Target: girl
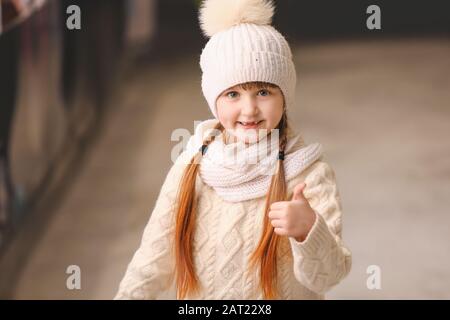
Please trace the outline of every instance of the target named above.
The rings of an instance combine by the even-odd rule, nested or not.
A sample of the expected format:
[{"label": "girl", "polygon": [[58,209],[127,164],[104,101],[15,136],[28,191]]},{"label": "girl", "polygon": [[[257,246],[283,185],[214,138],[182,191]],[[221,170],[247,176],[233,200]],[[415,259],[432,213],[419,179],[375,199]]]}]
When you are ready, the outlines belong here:
[{"label": "girl", "polygon": [[200,20],[203,31],[210,39],[203,50],[200,59],[203,93],[215,118],[204,121],[198,125],[186,148],[169,171],[143,235],[141,244],[130,262],[115,299],[324,299],[324,293],[341,281],[351,269],[351,254],[341,241],[342,211],[334,171],[323,159],[321,144],[306,144],[288,123],[287,110],[293,103],[296,80],[296,74],[289,45],[281,34],[270,25],[274,10],[272,2],[265,0],[205,0],[200,11]]}]

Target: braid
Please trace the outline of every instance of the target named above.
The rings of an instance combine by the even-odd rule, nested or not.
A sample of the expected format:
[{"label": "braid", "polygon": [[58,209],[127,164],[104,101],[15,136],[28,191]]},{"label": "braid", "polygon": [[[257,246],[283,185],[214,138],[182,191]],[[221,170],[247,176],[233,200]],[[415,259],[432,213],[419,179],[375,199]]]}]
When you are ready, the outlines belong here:
[{"label": "braid", "polygon": [[278,160],[282,160],[283,161],[285,157],[285,149],[287,142],[287,132],[288,128],[287,123],[287,117],[286,112],[283,112],[283,114],[279,124],[277,128],[279,131],[279,147]]},{"label": "braid", "polygon": [[[204,140],[199,150],[193,157],[183,173],[177,195],[178,205],[176,213],[175,238],[175,249],[177,288],[177,299],[183,299],[188,293],[198,291],[199,284],[197,276],[194,269],[194,263],[192,253],[192,246],[195,230],[196,211],[195,188],[196,179],[202,157],[205,153],[209,144],[218,136],[213,133]],[[223,126],[219,123],[213,129],[223,131]]]}]

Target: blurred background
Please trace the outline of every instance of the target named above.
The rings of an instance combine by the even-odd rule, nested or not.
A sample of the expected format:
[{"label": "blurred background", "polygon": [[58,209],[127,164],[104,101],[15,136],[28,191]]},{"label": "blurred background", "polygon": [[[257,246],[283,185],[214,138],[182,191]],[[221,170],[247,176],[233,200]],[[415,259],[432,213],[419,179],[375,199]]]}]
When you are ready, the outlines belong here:
[{"label": "blurred background", "polygon": [[[197,21],[199,0],[1,0],[0,29],[0,299],[112,299],[137,247],[163,181],[171,164],[171,150],[178,141],[170,140],[173,129],[185,128],[193,134],[194,122],[213,118],[201,93],[199,55],[207,40],[201,34]],[[306,142],[321,142],[324,146],[326,158],[335,170],[344,207],[343,238],[354,255],[351,274],[326,296],[331,299],[450,299],[450,70],[450,10],[446,1],[311,1],[277,0],[274,26],[283,33],[291,45],[298,73],[297,106],[289,111],[290,120],[304,134]],[[374,3],[381,8],[381,30],[368,30],[366,8]],[[69,290],[66,286],[67,268],[72,265],[80,266],[81,290]],[[81,29],[69,29],[66,23],[71,14],[66,9],[75,3],[81,10]],[[372,290],[366,285],[371,265],[381,271],[381,288]]]}]

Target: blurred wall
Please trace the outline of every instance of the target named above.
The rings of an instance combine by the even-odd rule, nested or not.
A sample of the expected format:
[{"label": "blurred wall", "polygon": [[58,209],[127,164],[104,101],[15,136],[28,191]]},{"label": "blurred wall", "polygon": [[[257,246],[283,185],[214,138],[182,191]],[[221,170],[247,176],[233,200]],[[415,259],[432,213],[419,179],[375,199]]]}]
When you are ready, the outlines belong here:
[{"label": "blurred wall", "polygon": [[100,125],[110,94],[113,90],[117,72],[121,65],[121,53],[124,40],[125,4],[123,0],[76,1],[82,11],[82,30],[70,30],[66,28],[66,8],[75,1],[58,0],[13,2],[4,0],[2,4],[2,33],[0,37],[0,253],[8,239],[18,228],[21,220],[32,208],[34,202],[39,200],[66,155],[80,152]]}]

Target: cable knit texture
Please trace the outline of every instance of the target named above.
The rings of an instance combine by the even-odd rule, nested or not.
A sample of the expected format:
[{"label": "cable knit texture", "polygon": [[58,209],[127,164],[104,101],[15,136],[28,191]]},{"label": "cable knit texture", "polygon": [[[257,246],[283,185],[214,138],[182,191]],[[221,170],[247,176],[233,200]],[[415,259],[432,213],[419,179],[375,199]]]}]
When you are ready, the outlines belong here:
[{"label": "cable knit texture", "polygon": [[[197,220],[193,247],[195,269],[202,289],[198,295],[188,295],[185,299],[264,299],[259,286],[259,277],[258,270],[247,273],[249,257],[255,249],[262,233],[265,197],[237,202],[229,202],[218,196],[215,190],[206,184],[198,177],[196,181],[196,193],[198,201]],[[318,216],[306,239],[301,243],[290,237],[284,237],[278,255],[278,264],[279,299],[324,299],[324,294],[343,279],[349,273],[351,266],[351,253],[344,245],[341,237],[342,227],[342,210],[334,170],[321,157],[304,170],[296,177],[288,182],[288,193],[290,198],[295,186],[304,181],[307,185],[303,193]],[[181,176],[186,165],[186,160],[190,155],[185,151],[178,158],[167,175],[150,218],[145,228],[141,243],[128,266],[114,299],[176,299],[174,255],[174,224],[175,199]]]}]

